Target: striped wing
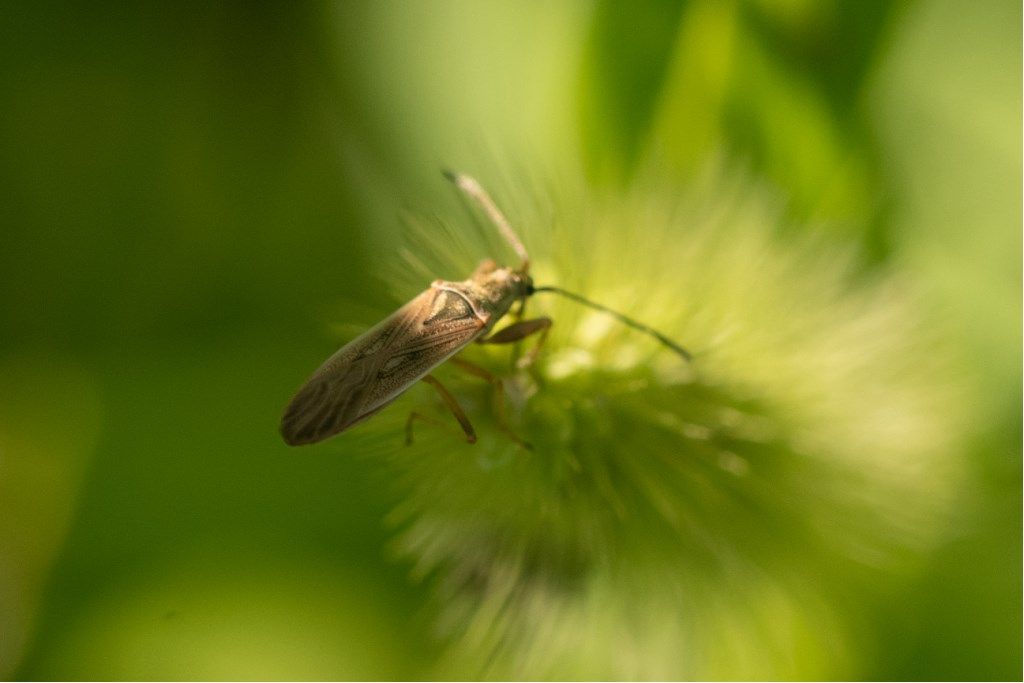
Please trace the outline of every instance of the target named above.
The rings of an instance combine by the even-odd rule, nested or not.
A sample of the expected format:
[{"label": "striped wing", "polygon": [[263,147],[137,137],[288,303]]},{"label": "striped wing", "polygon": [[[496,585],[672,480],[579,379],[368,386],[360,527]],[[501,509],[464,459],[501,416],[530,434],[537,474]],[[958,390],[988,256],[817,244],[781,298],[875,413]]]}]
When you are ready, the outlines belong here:
[{"label": "striped wing", "polygon": [[281,423],[281,434],[289,445],[311,444],[330,437],[367,418],[384,407],[435,367],[457,352],[482,332],[487,321],[475,314],[471,305],[463,296],[450,290],[431,288],[418,296],[373,328],[337,351],[310,378],[294,397],[286,410]]}]

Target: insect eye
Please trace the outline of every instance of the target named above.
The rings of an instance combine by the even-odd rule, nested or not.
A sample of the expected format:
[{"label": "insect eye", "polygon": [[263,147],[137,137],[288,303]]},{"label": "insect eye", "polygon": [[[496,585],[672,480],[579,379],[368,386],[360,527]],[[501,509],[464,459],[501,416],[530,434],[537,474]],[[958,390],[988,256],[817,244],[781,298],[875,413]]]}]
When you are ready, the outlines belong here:
[{"label": "insect eye", "polygon": [[443,291],[435,297],[429,317],[424,321],[423,325],[431,325],[440,321],[454,321],[473,316],[473,311],[468,302],[459,294],[449,291]]}]

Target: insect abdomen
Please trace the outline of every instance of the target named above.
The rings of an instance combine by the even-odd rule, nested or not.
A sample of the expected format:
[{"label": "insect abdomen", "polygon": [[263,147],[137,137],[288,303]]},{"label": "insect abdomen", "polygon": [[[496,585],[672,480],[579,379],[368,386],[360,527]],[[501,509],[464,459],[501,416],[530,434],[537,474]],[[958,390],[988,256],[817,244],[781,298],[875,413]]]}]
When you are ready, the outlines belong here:
[{"label": "insect abdomen", "polygon": [[465,297],[439,283],[418,296],[373,328],[340,349],[321,366],[298,392],[287,408],[281,422],[281,432],[285,441],[292,445],[315,443],[341,432],[384,407],[430,371],[474,339],[485,327],[487,321],[478,315]]}]

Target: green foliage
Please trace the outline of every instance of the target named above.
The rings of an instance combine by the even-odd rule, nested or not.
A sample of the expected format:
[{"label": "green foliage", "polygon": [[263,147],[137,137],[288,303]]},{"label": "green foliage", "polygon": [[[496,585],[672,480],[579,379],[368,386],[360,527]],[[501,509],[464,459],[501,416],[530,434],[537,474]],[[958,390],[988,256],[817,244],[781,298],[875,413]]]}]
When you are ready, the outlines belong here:
[{"label": "green foliage", "polygon": [[609,2],[598,3],[591,21],[589,43],[584,59],[584,71],[579,81],[582,89],[581,133],[585,142],[584,152],[594,173],[614,176],[618,174],[631,174],[634,170],[668,73],[681,17],[688,3],[674,0],[645,0],[628,4]]}]

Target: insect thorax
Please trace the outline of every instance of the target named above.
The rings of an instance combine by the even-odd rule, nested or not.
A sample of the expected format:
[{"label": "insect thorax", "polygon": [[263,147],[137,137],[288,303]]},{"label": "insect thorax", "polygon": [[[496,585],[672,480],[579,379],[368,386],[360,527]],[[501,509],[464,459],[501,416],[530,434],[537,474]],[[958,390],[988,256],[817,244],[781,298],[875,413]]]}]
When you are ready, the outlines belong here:
[{"label": "insect thorax", "polygon": [[475,313],[489,328],[508,312],[515,301],[524,297],[528,294],[531,283],[530,276],[507,267],[498,267],[492,260],[483,261],[470,278],[460,282],[454,282],[439,280],[432,283],[434,288],[459,293],[469,304]]}]

